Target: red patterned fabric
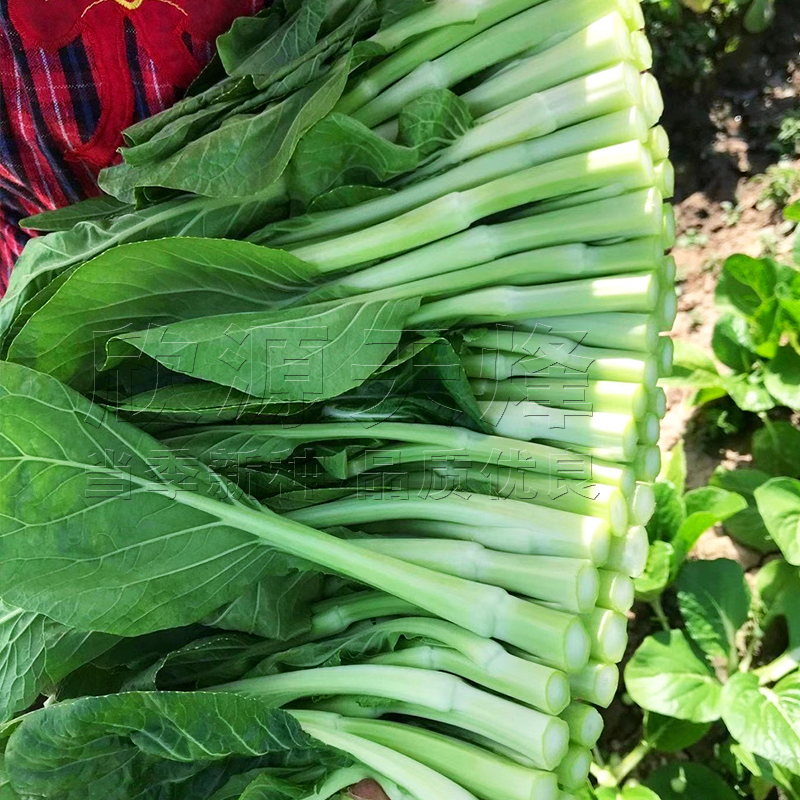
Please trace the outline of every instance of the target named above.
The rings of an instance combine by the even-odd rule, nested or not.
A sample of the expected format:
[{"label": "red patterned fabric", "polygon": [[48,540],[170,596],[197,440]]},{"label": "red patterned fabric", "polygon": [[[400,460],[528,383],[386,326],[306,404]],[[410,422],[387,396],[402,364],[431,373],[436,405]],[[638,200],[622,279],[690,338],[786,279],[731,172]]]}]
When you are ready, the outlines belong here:
[{"label": "red patterned fabric", "polygon": [[214,38],[228,28],[235,17],[255,13],[263,6],[263,0],[0,0],[0,295],[4,291],[10,269],[28,236],[17,224],[22,217],[65,205],[95,193],[98,170],[114,161],[123,128],[174,103],[214,52]]}]

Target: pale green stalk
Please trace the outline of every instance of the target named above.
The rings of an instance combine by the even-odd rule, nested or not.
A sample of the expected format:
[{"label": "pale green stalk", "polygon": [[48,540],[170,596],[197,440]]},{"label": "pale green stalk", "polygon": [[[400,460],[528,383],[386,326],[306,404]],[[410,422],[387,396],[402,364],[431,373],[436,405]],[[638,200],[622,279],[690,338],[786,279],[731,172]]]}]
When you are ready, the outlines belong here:
[{"label": "pale green stalk", "polygon": [[389,748],[320,723],[320,719],[309,712],[293,711],[292,713],[298,720],[306,733],[323,743],[349,754],[355,759],[389,778],[408,791],[411,795],[419,800],[476,800],[472,794],[457,783],[416,761]]},{"label": "pale green stalk", "polygon": [[622,659],[627,642],[627,620],[624,615],[612,610],[600,608],[596,608],[588,613],[581,616],[592,640],[591,651],[592,658],[605,662],[617,663]]},{"label": "pale green stalk", "polygon": [[612,537],[609,555],[603,565],[608,569],[619,571],[633,578],[639,577],[643,572],[646,565],[649,543],[646,530],[643,526],[637,525],[631,527],[625,536]]},{"label": "pale green stalk", "polygon": [[623,312],[606,312],[602,313],[581,313],[559,316],[545,316],[513,321],[516,328],[545,333],[551,333],[587,345],[614,349],[653,352],[658,344],[659,328],[657,319],[651,314]]},{"label": "pale green stalk", "polygon": [[479,400],[509,401],[514,402],[531,401],[558,408],[587,409],[591,411],[621,413],[639,419],[646,413],[648,398],[646,390],[637,384],[617,381],[589,381],[584,375],[572,375],[550,377],[533,375],[523,378],[512,378],[502,381],[495,381],[483,379],[473,379],[470,383],[473,392]]},{"label": "pale green stalk", "polygon": [[513,592],[539,600],[558,603],[563,609],[576,613],[587,612],[594,607],[598,593],[598,578],[596,569],[590,560],[514,554],[490,550],[475,542],[445,540],[374,537],[354,540],[359,546],[432,569],[472,580],[499,586]]},{"label": "pale green stalk", "polygon": [[526,57],[483,82],[461,96],[474,115],[479,116],[525,97],[587,74],[601,70],[621,62],[631,63],[639,72],[650,68],[652,57],[645,36],[637,32],[632,34],[618,11],[614,11],[550,48]]},{"label": "pale green stalk", "polygon": [[[645,143],[648,131],[643,115],[637,108],[631,107],[553,133],[537,139],[505,147],[479,157],[439,175],[420,180],[415,172],[406,179],[413,182],[396,193],[348,208],[311,214],[295,223],[297,227],[284,233],[277,232],[266,241],[279,245],[322,238],[366,227],[406,212],[452,192],[465,190],[516,172],[593,149],[635,140]],[[262,242],[261,234],[255,234],[251,239]],[[275,226],[265,229],[268,234]]]},{"label": "pale green stalk", "polygon": [[560,717],[567,722],[569,728],[571,741],[589,748],[594,747],[603,731],[603,721],[601,715],[593,706],[577,701],[573,701],[561,712]]},{"label": "pale green stalk", "polygon": [[[613,0],[551,0],[546,5],[529,9],[473,35],[432,61],[421,61],[410,71],[406,68],[411,61],[403,51],[386,60],[404,61],[402,77],[364,105],[360,101],[382,81],[375,78],[379,68],[384,75],[392,69],[392,65],[385,63],[365,76],[368,88],[361,91],[361,97],[355,103],[348,95],[340,102],[339,109],[344,109],[370,128],[393,117],[412,100],[433,89],[448,88],[490,67],[524,52],[555,34],[564,35],[581,29],[588,24],[617,9],[626,12],[624,5]],[[360,106],[357,111],[352,110],[354,105]]]},{"label": "pale green stalk", "polygon": [[562,720],[478,689],[451,674],[411,668],[369,664],[325,667],[244,679],[212,688],[210,691],[229,691],[259,697],[271,704],[281,705],[303,698],[324,695],[345,694],[380,697],[423,707],[435,713],[446,715],[456,724],[475,729],[504,745],[525,753],[543,769],[551,769],[563,758],[568,742],[568,726]]},{"label": "pale green stalk", "polygon": [[627,275],[585,279],[546,285],[528,286],[493,286],[426,303],[408,319],[408,326],[422,328],[429,325],[458,320],[466,324],[484,324],[498,322],[510,322],[546,314],[554,309],[563,309],[565,315],[578,314],[584,309],[593,308],[600,312],[621,312],[648,313],[657,308],[661,293],[658,279],[652,272]]},{"label": "pale green stalk", "polygon": [[499,800],[555,800],[557,792],[555,774],[522,766],[469,743],[415,726],[386,721],[337,717],[336,726],[347,732],[378,743],[404,754],[454,780],[481,797],[490,797]]},{"label": "pale green stalk", "polygon": [[[649,152],[637,141],[592,151],[528,169],[461,192],[452,193],[383,223],[321,243],[286,248],[295,255],[314,265],[322,275],[378,258],[383,258],[433,242],[463,231],[482,218],[540,199],[602,186],[610,182],[624,182],[632,191],[653,185],[653,172]],[[541,215],[538,220],[543,230],[547,229],[548,215]],[[563,236],[559,241],[541,242],[540,246],[565,242]],[[648,227],[641,235],[649,235],[655,232]]]},{"label": "pale green stalk", "polygon": [[613,699],[619,683],[619,668],[614,664],[590,661],[587,666],[578,671],[572,673],[568,676],[573,697],[604,708],[609,706]]},{"label": "pale green stalk", "polygon": [[651,91],[652,85],[647,82],[643,83],[637,70],[629,64],[623,63],[610,68],[557,85],[534,94],[525,95],[509,104],[497,107],[488,114],[477,120],[475,127],[467,131],[450,145],[437,152],[430,163],[418,169],[415,174],[421,176],[434,174],[502,146],[548,135],[560,129],[632,107],[640,108],[646,123],[651,124],[660,107],[644,90]]},{"label": "pale green stalk", "polygon": [[581,745],[571,743],[566,754],[556,769],[558,784],[564,788],[577,790],[585,784],[588,778],[592,760],[589,749]]},{"label": "pale green stalk", "polygon": [[540,536],[529,530],[507,526],[503,528],[489,528],[484,525],[477,525],[433,519],[409,519],[403,521],[402,527],[395,521],[370,523],[358,526],[366,532],[387,535],[396,534],[399,530],[405,535],[452,539],[477,542],[488,548],[509,553],[556,556],[590,560],[594,563],[602,563],[606,560],[611,538],[607,525],[587,532],[581,535],[566,534],[558,538]]},{"label": "pale green stalk", "polygon": [[461,359],[468,377],[500,380],[531,375],[548,377],[577,374],[590,380],[605,380],[643,384],[647,387],[655,386],[659,374],[657,357],[648,354],[581,345],[558,336],[516,331],[516,341],[505,338],[506,331],[500,331],[498,336],[493,330],[480,340],[472,340],[470,350]]},{"label": "pale green stalk", "polygon": [[513,434],[525,441],[543,440],[557,442],[566,447],[577,445],[584,447],[587,453],[602,459],[629,462],[633,460],[637,443],[637,422],[629,415],[603,412],[561,410],[528,401],[515,403],[478,401],[478,405],[483,419],[491,424],[496,432],[502,435]]},{"label": "pale green stalk", "polygon": [[598,573],[599,577],[599,588],[597,602],[598,607],[612,610],[621,613],[626,613],[632,607],[634,600],[634,589],[633,582],[628,575],[608,569],[599,569]]}]

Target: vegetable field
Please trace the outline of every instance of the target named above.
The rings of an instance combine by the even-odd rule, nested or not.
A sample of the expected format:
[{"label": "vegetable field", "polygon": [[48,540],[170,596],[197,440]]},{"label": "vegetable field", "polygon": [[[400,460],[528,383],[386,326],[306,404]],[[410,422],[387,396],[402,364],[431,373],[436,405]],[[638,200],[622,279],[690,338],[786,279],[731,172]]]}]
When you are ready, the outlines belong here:
[{"label": "vegetable field", "polygon": [[[784,9],[767,1],[688,9],[630,0],[285,0],[235,24],[217,40],[217,55],[178,104],[125,130],[120,162],[101,173],[102,195],[22,221],[40,234],[24,248],[0,310],[0,800],[671,800],[677,798],[800,799],[800,244],[728,257],[716,267],[711,340],[680,335],[687,311],[682,256],[697,243],[672,203],[676,183],[663,107],[676,90],[660,33],[685,14],[709,14],[758,37]],[[752,440],[752,463],[722,464],[701,484],[693,473],[695,452],[720,448],[720,434]],[[800,216],[791,177],[772,171],[766,203],[787,243]],[[701,542],[719,525],[754,559],[702,558]],[[706,434],[659,448],[661,421],[672,436],[690,415]]]}]

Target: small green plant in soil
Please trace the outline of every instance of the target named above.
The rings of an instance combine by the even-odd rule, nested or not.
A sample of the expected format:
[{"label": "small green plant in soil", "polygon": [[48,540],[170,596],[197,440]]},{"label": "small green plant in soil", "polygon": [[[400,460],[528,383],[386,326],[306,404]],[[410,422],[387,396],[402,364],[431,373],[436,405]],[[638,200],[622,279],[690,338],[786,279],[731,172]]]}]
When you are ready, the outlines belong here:
[{"label": "small green plant in soil", "polygon": [[[727,259],[721,272],[715,294],[715,302],[719,315],[712,337],[713,358],[703,349],[685,342],[677,342],[673,375],[667,383],[695,387],[694,404],[701,405],[729,396],[741,410],[760,414],[782,405],[794,410],[800,409],[800,343],[797,336],[800,323],[800,270],[797,265],[781,264],[769,257],[758,259],[737,253]],[[800,220],[800,203],[785,209],[787,221]],[[798,262],[800,247],[796,239],[793,259]]]},{"label": "small green plant in soil", "polygon": [[[758,486],[742,487],[753,499],[756,514],[780,557],[766,562],[749,584],[741,566],[733,560],[687,561],[678,570],[670,594],[671,605],[678,609],[671,624],[661,610],[658,614],[663,630],[646,637],[624,669],[627,695],[645,711],[641,741],[625,755],[614,755],[594,766],[597,800],[671,800],[681,797],[732,800],[736,797],[800,799],[800,541],[797,534],[800,517],[800,482],[793,477],[764,475]],[[686,469],[681,447],[673,453],[656,487],[660,487],[658,513],[648,528],[651,536],[660,536],[659,525],[678,531],[693,515],[681,519],[680,500],[686,508],[700,504],[689,497],[724,491],[715,484],[680,495]],[[643,787],[630,777],[652,752],[675,753],[691,747],[710,734],[708,752],[713,754],[708,763],[689,763],[668,756],[667,763],[646,775]],[[767,438],[757,443],[760,465],[775,468],[784,461],[792,441],[785,439],[783,448],[767,447],[768,438],[787,434],[785,430],[765,429]],[[654,584],[655,558],[644,575],[651,583],[646,599],[655,602],[663,589]],[[726,493],[728,506],[741,495]],[[753,514],[749,505],[737,514]],[[654,546],[665,541],[656,537]]]}]

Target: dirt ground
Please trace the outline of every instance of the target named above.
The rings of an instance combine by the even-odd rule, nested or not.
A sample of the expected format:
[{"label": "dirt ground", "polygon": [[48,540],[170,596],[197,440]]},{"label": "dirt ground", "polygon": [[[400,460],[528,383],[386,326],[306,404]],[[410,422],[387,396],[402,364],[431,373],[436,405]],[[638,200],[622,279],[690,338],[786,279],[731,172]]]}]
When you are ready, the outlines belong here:
[{"label": "dirt ground", "polygon": [[[678,268],[679,312],[671,335],[709,349],[715,320],[714,297],[717,276],[726,256],[739,252],[757,256],[769,253],[779,258],[791,251],[792,231],[775,205],[760,201],[765,183],[760,177],[779,158],[774,149],[775,131],[781,119],[800,104],[800,1],[781,4],[775,27],[734,54],[711,84],[666,88],[664,124],[670,134],[677,186],[675,202],[678,242],[673,252]],[[683,436],[688,464],[687,488],[703,486],[718,465],[732,466],[751,460],[749,431],[726,439],[723,447],[708,441],[700,427],[692,423],[695,412],[688,400],[688,390],[668,389],[668,413],[663,421],[660,445],[665,453]],[[640,742],[642,711],[627,701],[623,686],[606,715],[606,730],[599,746],[602,753],[623,756]],[[750,571],[760,563],[762,555],[738,544],[719,529],[705,532],[692,555],[697,558],[733,558]],[[641,777],[674,758],[704,761],[712,756],[714,744],[725,736],[720,726],[687,753],[648,755],[637,772]],[[659,627],[649,607],[638,603],[631,614],[629,647],[622,668],[644,637]],[[666,597],[666,615],[677,621],[678,615]],[[800,158],[790,163],[800,169]]]}]

